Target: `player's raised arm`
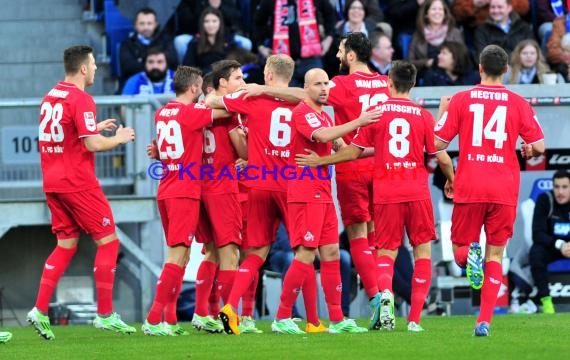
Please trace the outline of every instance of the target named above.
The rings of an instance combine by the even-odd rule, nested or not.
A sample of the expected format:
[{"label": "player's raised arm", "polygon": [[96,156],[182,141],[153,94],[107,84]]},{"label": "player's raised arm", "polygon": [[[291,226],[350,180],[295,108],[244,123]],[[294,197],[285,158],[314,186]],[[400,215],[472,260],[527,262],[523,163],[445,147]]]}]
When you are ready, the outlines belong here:
[{"label": "player's raised arm", "polygon": [[306,148],[307,154],[295,154],[295,161],[298,166],[318,167],[319,166],[335,164],[342,162],[353,160],[359,157],[363,151],[363,149],[351,144],[342,148],[337,152],[333,154],[326,156],[320,157],[314,152]]},{"label": "player's raised arm", "polygon": [[306,97],[306,93],[304,89],[296,87],[273,87],[264,85],[252,84],[247,84],[243,89],[244,94],[244,99],[251,96],[256,96],[265,95],[281,99],[290,102],[294,103],[298,103]]},{"label": "player's raised arm", "polygon": [[244,160],[248,161],[248,153],[247,138],[245,133],[241,127],[235,127],[229,134],[230,140],[233,146],[237,153],[238,157]]},{"label": "player's raised arm", "polygon": [[84,143],[87,149],[92,152],[99,152],[111,150],[119,145],[134,141],[135,137],[134,129],[130,127],[123,127],[122,125],[117,128],[115,136],[109,137],[105,137],[101,135],[97,135],[89,136],[84,137]]},{"label": "player's raised arm", "polygon": [[360,116],[356,119],[344,124],[328,128],[324,128],[317,131],[313,134],[313,139],[322,142],[327,142],[341,137],[361,127],[378,122],[382,112],[379,108],[363,112],[362,112]]}]

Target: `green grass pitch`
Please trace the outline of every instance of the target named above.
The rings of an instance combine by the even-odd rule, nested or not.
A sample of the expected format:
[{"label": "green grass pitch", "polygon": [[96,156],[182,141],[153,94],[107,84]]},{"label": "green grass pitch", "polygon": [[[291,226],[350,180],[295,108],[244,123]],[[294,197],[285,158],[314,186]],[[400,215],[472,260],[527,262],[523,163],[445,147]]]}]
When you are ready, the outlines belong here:
[{"label": "green grass pitch", "polygon": [[[12,331],[14,336],[8,344],[0,344],[0,360],[15,359],[19,360],[36,359],[112,359],[116,360],[143,359],[260,359],[268,360],[287,359],[347,359],[361,359],[397,360],[402,359],[451,359],[455,360],[486,359],[570,359],[570,313],[561,313],[553,316],[539,315],[513,315],[495,316],[491,329],[491,336],[487,338],[474,338],[472,334],[475,316],[427,317],[422,318],[422,326],[427,330],[422,333],[407,333],[404,319],[398,317],[395,330],[391,332],[377,331],[361,334],[334,335],[330,334],[282,335],[270,333],[270,321],[260,321],[257,326],[266,333],[231,336],[223,334],[209,334],[192,329],[190,323],[183,323],[184,328],[191,329],[191,336],[155,338],[143,336],[137,324],[137,334],[123,335],[101,331],[90,326],[66,326],[54,327],[56,338],[53,342],[40,339],[31,327],[1,329]],[[367,319],[359,319],[358,324],[367,325]]]}]

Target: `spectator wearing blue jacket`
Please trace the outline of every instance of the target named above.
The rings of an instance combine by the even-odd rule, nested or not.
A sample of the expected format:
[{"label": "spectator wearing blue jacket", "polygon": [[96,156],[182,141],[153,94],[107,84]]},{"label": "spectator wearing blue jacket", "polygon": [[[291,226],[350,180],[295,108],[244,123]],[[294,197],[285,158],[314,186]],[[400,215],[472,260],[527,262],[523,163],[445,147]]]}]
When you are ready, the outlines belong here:
[{"label": "spectator wearing blue jacket", "polygon": [[174,94],[173,82],[174,74],[172,70],[168,69],[168,65],[165,51],[159,48],[152,48],[147,51],[144,64],[145,70],[135,74],[128,79],[122,91],[122,95],[142,95],[165,94]]}]

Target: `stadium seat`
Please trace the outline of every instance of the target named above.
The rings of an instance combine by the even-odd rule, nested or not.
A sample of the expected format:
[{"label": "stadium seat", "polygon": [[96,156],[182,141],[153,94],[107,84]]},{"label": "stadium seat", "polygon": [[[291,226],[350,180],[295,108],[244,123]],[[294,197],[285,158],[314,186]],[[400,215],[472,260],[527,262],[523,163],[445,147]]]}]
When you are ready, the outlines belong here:
[{"label": "stadium seat", "polygon": [[408,57],[409,49],[412,39],[412,34],[406,33],[402,33],[398,35],[398,43],[402,51],[402,59],[407,61]]},{"label": "stadium seat", "polygon": [[113,0],[106,0],[104,4],[105,31],[107,39],[107,51],[110,56],[110,63],[112,76],[119,77],[121,73],[119,57],[120,51],[120,45],[129,35],[133,30],[132,21],[122,15],[119,11]]}]

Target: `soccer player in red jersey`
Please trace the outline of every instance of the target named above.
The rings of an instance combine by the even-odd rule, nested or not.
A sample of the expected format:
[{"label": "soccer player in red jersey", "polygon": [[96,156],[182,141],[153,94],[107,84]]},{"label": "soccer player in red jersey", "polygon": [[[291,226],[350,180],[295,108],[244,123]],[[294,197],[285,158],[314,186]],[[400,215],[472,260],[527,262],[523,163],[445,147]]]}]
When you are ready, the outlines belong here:
[{"label": "soccer player in red jersey", "polygon": [[[296,104],[266,96],[247,97],[242,91],[222,97],[218,96],[210,96],[205,99],[208,106],[246,115],[248,127],[248,166],[239,177],[248,179],[249,190],[247,223],[247,256],[239,268],[227,303],[221,310],[220,314],[226,333],[239,335],[238,320],[235,310],[239,304],[239,300],[256,280],[258,273],[266,258],[280,222],[288,224],[287,213],[287,181],[278,173],[287,165],[290,151],[291,121],[292,110]],[[265,82],[269,87],[286,88],[291,79],[294,69],[294,62],[288,55],[276,55],[268,57],[264,71]]]},{"label": "soccer player in red jersey", "polygon": [[[479,69],[482,84],[454,95],[451,100],[443,99],[440,108],[442,115],[436,127],[437,149],[445,149],[455,136],[459,135],[459,159],[456,178],[453,189],[454,195],[451,235],[456,263],[467,270],[467,277],[473,288],[481,289],[481,306],[474,332],[475,336],[488,336],[491,321],[502,279],[502,260],[505,247],[512,236],[520,185],[519,165],[516,154],[517,142],[519,135],[525,143],[522,149],[523,157],[537,156],[545,152],[544,136],[534,111],[526,100],[503,86],[501,82],[502,76],[507,70],[508,54],[499,46],[489,45],[481,52]],[[479,242],[480,231],[484,224],[487,241],[484,266]]]},{"label": "soccer player in red jersey", "polygon": [[392,284],[395,258],[403,240],[405,229],[412,245],[415,261],[412,288],[412,299],[408,322],[408,331],[422,331],[420,316],[430,287],[432,271],[431,262],[431,241],[436,239],[433,211],[429,189],[428,174],[424,166],[424,149],[430,154],[435,154],[451,186],[453,182],[453,168],[451,160],[445,151],[437,152],[435,147],[434,126],[435,122],[432,114],[409,100],[409,92],[415,84],[417,71],[413,65],[407,62],[395,61],[390,71],[388,82],[391,98],[380,106],[383,112],[379,122],[370,126],[360,129],[350,145],[333,155],[318,159],[313,155],[296,155],[298,165],[318,166],[357,158],[367,148],[373,147],[375,151],[372,175],[374,182],[374,222],[378,230],[377,241],[380,268],[383,272],[379,273],[381,293],[379,319],[382,329],[393,330],[395,323]]},{"label": "soccer player in red jersey", "polygon": [[186,332],[176,323],[172,323],[176,319],[166,319],[165,325],[161,323],[166,306],[174,302],[179,293],[184,273],[189,257],[189,249],[196,230],[199,215],[201,188],[201,173],[203,138],[203,129],[217,119],[227,117],[228,113],[224,111],[208,109],[204,104],[196,103],[201,93],[202,79],[200,70],[191,67],[179,66],[174,76],[174,84],[176,99],[170,101],[155,113],[158,153],[165,170],[165,174],[159,184],[157,195],[157,201],[168,248],[167,257],[160,277],[157,283],[155,298],[142,328],[145,334],[155,336],[178,335]]},{"label": "soccer player in red jersey", "polygon": [[[378,329],[380,325],[379,321],[380,299],[376,266],[376,257],[370,248],[376,246],[375,241],[374,223],[372,216],[373,181],[371,169],[375,160],[371,157],[364,157],[347,163],[337,164],[336,172],[337,195],[341,211],[341,215],[350,243],[350,253],[356,269],[361,279],[370,302],[372,315],[369,329]],[[356,32],[347,35],[341,39],[337,55],[339,59],[341,70],[348,70],[349,75],[340,75],[333,78],[330,82],[330,93],[327,103],[333,106],[335,115],[334,119],[336,125],[341,125],[358,117],[361,112],[385,102],[389,96],[387,76],[371,72],[368,67],[371,51],[371,43],[364,33]],[[342,137],[344,143],[350,144],[356,134],[356,130]]]},{"label": "soccer player in red jersey", "polygon": [[132,333],[137,330],[123,322],[113,310],[112,295],[117,257],[120,244],[115,231],[115,225],[110,206],[95,175],[94,152],[109,150],[134,140],[134,129],[118,126],[115,136],[105,137],[99,134],[101,130],[111,130],[117,127],[113,118],[96,123],[96,107],[93,99],[84,89],[94,83],[96,66],[92,48],[85,46],[73,46],[64,51],[65,78],[46,94],[41,103],[39,131],[39,143],[43,181],[43,188],[52,217],[52,232],[58,237],[57,245],[46,261],[41,279],[35,307],[28,313],[27,319],[44,339],[51,340],[55,338],[47,315],[50,300],[59,280],[76,252],[80,232],[84,231],[91,235],[98,246],[94,266],[94,275],[97,292],[97,315],[94,321],[94,327],[125,333]]},{"label": "soccer player in red jersey", "polygon": [[[329,314],[329,333],[354,333],[367,332],[366,328],[358,327],[353,319],[345,319],[341,309],[341,283],[339,257],[338,222],[334,205],[332,200],[329,168],[312,169],[308,168],[297,169],[297,173],[289,182],[287,199],[288,203],[289,229],[291,247],[296,255],[284,278],[280,306],[272,326],[274,332],[293,334],[300,334],[304,333],[291,318],[293,305],[299,293],[302,289],[306,307],[316,305],[316,288],[307,288],[306,284],[314,281],[315,276],[313,263],[318,249],[321,263],[321,279]],[[360,127],[375,122],[382,112],[378,110],[363,112],[357,119],[338,126],[333,126],[331,119],[323,109],[329,95],[329,77],[322,69],[312,69],[305,74],[306,99],[293,110],[292,123],[292,153],[303,153],[308,149],[320,155],[329,155],[332,149],[332,141]],[[314,309],[306,308],[308,325],[324,327],[317,319],[311,319]],[[292,156],[289,162],[291,167],[296,166]]]},{"label": "soccer player in red jersey", "polygon": [[[226,302],[230,292],[238,265],[238,247],[241,243],[242,223],[241,205],[238,198],[238,185],[235,164],[238,157],[247,159],[247,145],[244,133],[239,123],[236,115],[220,120],[210,127],[204,129],[203,164],[204,170],[210,170],[203,180],[200,217],[195,240],[206,245],[206,255],[198,270],[196,282],[196,308],[192,322],[196,328],[212,332],[223,332],[223,327],[208,315],[208,301],[212,288],[214,277],[216,277],[222,300]],[[216,96],[222,96],[234,92],[245,84],[240,64],[233,60],[222,60],[212,64],[212,78]],[[217,258],[218,261],[212,261],[212,257]],[[220,267],[216,274],[218,262]]]}]

